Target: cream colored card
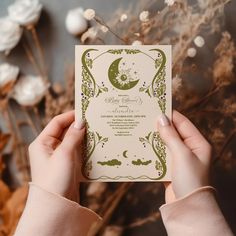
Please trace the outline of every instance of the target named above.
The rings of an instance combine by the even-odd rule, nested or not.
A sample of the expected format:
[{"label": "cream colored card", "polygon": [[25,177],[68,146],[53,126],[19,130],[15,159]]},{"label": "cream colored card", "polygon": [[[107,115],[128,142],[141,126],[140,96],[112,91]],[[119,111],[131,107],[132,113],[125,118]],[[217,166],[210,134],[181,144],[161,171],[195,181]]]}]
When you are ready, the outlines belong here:
[{"label": "cream colored card", "polygon": [[87,129],[85,151],[81,170],[83,181],[170,181],[170,164],[168,151],[158,134],[157,129],[157,119],[160,114],[165,113],[171,120],[171,99],[171,46],[154,45],[152,46],[107,46],[87,45],[85,46],[76,46],[75,54],[76,58],[75,69],[76,84],[75,89],[75,100],[76,120],[82,119],[86,120]]}]

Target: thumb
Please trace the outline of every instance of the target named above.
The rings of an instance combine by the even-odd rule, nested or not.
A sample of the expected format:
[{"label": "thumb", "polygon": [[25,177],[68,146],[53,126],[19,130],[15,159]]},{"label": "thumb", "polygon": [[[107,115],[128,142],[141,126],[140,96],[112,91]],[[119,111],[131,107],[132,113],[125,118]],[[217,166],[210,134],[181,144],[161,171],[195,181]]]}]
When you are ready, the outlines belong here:
[{"label": "thumb", "polygon": [[62,142],[61,145],[63,149],[69,152],[73,152],[76,150],[78,150],[78,148],[81,144],[83,140],[85,132],[85,121],[82,120],[77,123],[73,123],[69,128],[66,133]]},{"label": "thumb", "polygon": [[163,113],[159,118],[157,127],[160,134],[160,136],[168,148],[171,153],[174,154],[183,153],[183,151],[187,151],[188,149],[183,142],[175,128],[171,123],[167,116]]}]

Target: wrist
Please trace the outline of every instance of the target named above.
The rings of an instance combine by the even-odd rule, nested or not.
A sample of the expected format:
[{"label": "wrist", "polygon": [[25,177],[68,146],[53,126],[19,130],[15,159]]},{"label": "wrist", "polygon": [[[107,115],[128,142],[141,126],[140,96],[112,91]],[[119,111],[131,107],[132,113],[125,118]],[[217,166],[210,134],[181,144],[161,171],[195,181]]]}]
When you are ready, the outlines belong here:
[{"label": "wrist", "polygon": [[172,186],[173,184],[173,189],[176,199],[182,198],[183,197],[195,191],[196,190],[206,186],[209,186],[210,184],[209,178],[207,174],[199,174],[199,173],[195,175],[185,175],[189,177],[184,177],[173,179]]},{"label": "wrist", "polygon": [[74,202],[79,203],[79,188],[77,192],[75,189],[73,191],[70,189],[66,191],[62,191],[53,187],[49,185],[47,185],[40,183],[32,181],[33,182],[29,182],[30,187],[31,186],[35,186],[47,192],[55,195],[59,197],[61,197]]}]

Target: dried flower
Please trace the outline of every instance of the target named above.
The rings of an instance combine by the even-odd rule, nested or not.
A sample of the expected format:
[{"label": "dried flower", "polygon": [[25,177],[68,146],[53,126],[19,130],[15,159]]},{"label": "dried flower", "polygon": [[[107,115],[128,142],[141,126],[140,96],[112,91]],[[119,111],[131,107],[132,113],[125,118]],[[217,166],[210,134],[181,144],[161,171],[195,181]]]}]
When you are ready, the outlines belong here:
[{"label": "dried flower", "polygon": [[227,172],[228,171],[231,171],[235,169],[236,163],[235,157],[232,151],[227,151],[221,158],[220,163],[221,161],[221,166],[225,168]]},{"label": "dried flower", "polygon": [[107,27],[103,25],[102,24],[101,28],[100,28],[103,33],[104,33],[108,32],[109,28],[108,30],[108,27]]},{"label": "dried flower", "polygon": [[182,78],[180,78],[177,74],[172,80],[172,91],[174,95],[177,95],[177,93],[182,86]]},{"label": "dried flower", "polygon": [[175,1],[176,0],[165,0],[165,3],[169,6],[170,6],[174,5]]},{"label": "dried flower", "polygon": [[197,36],[194,40],[194,42],[197,47],[203,47],[205,43],[205,41],[203,37],[201,36]]},{"label": "dried flower", "polygon": [[220,128],[216,128],[212,130],[211,139],[215,141],[213,142],[217,142],[220,143],[225,139],[225,135]]},{"label": "dried flower", "polygon": [[204,9],[207,8],[207,7],[209,3],[208,1],[204,0],[197,0],[198,4],[200,7],[200,8]]},{"label": "dried flower", "polygon": [[143,22],[148,22],[149,20],[149,15],[150,15],[149,11],[142,11],[139,16],[140,21]]},{"label": "dried flower", "polygon": [[[0,152],[1,154],[5,151],[4,150],[7,146],[11,138],[11,135],[6,133],[3,133],[0,128]],[[0,176],[1,178],[1,174],[4,167],[4,163],[3,162],[2,157],[0,154]],[[1,209],[1,205],[0,207]]]},{"label": "dried flower", "polygon": [[228,115],[232,115],[232,114],[236,113],[236,101],[235,97],[230,98],[226,99],[225,99],[222,106],[224,114]]},{"label": "dried flower", "polygon": [[96,13],[95,12],[93,9],[88,9],[84,11],[84,15],[85,19],[89,20],[89,21],[93,19],[94,19]]},{"label": "dried flower", "polygon": [[21,76],[18,81],[14,87],[12,95],[11,95],[20,105],[25,106],[32,106],[38,104],[42,99],[45,95],[48,89],[49,85],[45,83],[41,77],[37,76],[28,75],[26,76]]},{"label": "dried flower", "polygon": [[13,22],[7,18],[0,18],[0,52],[4,52],[5,50],[6,54],[7,54],[17,45],[21,38],[23,30],[21,28],[18,23]]},{"label": "dried flower", "polygon": [[16,80],[18,76],[19,72],[19,68],[16,66],[11,65],[7,63],[5,63],[0,65],[0,87],[2,87],[9,83],[14,83]]},{"label": "dried flower", "polygon": [[143,44],[141,41],[137,40],[136,40],[131,44],[134,46],[138,46]]},{"label": "dried flower", "polygon": [[16,0],[13,4],[8,7],[8,10],[9,16],[11,20],[16,22],[23,26],[29,26],[37,24],[38,21],[40,17],[42,9],[42,4],[37,0]]},{"label": "dried flower", "polygon": [[52,88],[53,92],[57,95],[61,95],[64,91],[64,89],[62,85],[60,84],[62,83],[56,82],[54,84],[53,82]]},{"label": "dried flower", "polygon": [[4,203],[2,208],[1,209],[2,214],[1,215],[2,222],[1,225],[1,232],[4,232],[4,234],[9,235],[14,235],[14,232],[19,221],[20,216],[21,216],[24,209],[27,198],[28,192],[28,186],[26,185],[23,186],[18,188],[13,192],[11,192],[9,188],[9,194],[7,198],[3,199],[2,200],[2,195],[6,197],[6,188],[4,192],[4,188],[2,188],[2,183],[0,183],[0,188],[1,196],[0,200]]},{"label": "dried flower", "polygon": [[128,17],[127,14],[122,14],[120,17],[120,21],[122,22],[126,21]]},{"label": "dried flower", "polygon": [[196,56],[197,52],[198,51],[194,48],[189,48],[187,51],[187,56],[192,58]]},{"label": "dried flower", "polygon": [[106,189],[107,188],[107,184],[102,182],[93,182],[95,183],[91,183],[88,188],[87,191],[87,196],[96,197],[96,198],[100,198]]},{"label": "dried flower", "polygon": [[79,35],[86,31],[86,30],[88,27],[88,23],[86,19],[84,18],[83,14],[84,10],[81,8],[75,8],[77,9],[73,9],[68,12],[66,18],[65,22],[66,28],[69,33],[73,35]]},{"label": "dried flower", "polygon": [[88,39],[95,39],[97,35],[97,29],[94,27],[90,27],[81,37],[81,42],[83,43]]},{"label": "dried flower", "polygon": [[117,226],[113,225],[108,226],[106,227],[103,235],[106,236],[121,236],[123,234],[123,230],[122,227]]},{"label": "dried flower", "polygon": [[227,85],[230,83],[233,76],[234,65],[235,51],[236,51],[235,46],[230,34],[228,32],[224,32],[222,35],[222,39],[221,40],[215,49],[215,51],[217,58],[213,66],[213,76],[214,82],[218,85]]}]

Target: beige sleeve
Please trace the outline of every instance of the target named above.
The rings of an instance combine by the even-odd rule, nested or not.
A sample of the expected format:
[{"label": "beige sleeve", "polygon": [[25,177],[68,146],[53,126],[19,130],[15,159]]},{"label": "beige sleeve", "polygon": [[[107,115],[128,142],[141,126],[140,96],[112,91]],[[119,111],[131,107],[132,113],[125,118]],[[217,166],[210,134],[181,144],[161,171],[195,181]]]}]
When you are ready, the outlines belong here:
[{"label": "beige sleeve", "polygon": [[60,196],[49,192],[31,183],[30,185],[28,197],[24,211],[19,222],[14,236],[50,236],[54,235],[67,236],[86,236],[91,228],[95,226],[101,219],[97,214],[90,210],[86,208],[81,206],[75,202],[69,200]]},{"label": "beige sleeve", "polygon": [[201,235],[202,236],[215,236],[220,235],[229,236],[233,236],[233,234],[224,218],[223,214],[219,208],[214,196],[215,188],[208,186],[198,189],[184,197],[173,202],[162,206],[160,208],[161,213],[163,221],[169,236],[178,236],[182,235],[195,236]]}]

